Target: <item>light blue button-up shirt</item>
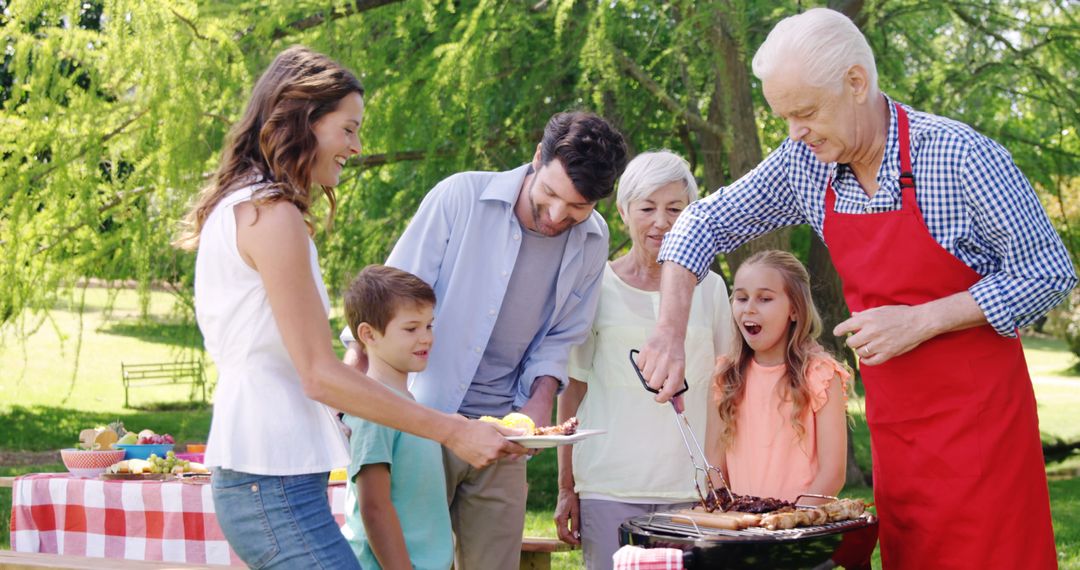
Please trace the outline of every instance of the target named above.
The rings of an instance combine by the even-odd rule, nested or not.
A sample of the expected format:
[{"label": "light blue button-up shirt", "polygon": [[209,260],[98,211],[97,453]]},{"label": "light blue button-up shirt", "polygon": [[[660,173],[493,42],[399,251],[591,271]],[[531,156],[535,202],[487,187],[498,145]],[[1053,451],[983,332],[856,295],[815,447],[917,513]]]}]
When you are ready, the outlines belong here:
[{"label": "light blue button-up shirt", "polygon": [[[508,172],[469,172],[456,174],[440,182],[428,193],[385,264],[413,273],[432,285],[437,297],[434,325],[434,342],[426,370],[411,376],[409,388],[418,402],[445,412],[457,413],[485,351],[502,304],[521,244],[521,226],[514,213],[514,206],[529,168],[528,164]],[[596,311],[601,280],[608,251],[608,229],[602,217],[594,211],[587,220],[570,228],[556,283],[553,314],[536,333],[525,352],[513,400],[516,409],[528,401],[535,378],[549,375],[559,380],[561,389],[567,383],[567,364],[570,348],[584,341]],[[352,341],[347,329],[342,335],[342,341]]]}]

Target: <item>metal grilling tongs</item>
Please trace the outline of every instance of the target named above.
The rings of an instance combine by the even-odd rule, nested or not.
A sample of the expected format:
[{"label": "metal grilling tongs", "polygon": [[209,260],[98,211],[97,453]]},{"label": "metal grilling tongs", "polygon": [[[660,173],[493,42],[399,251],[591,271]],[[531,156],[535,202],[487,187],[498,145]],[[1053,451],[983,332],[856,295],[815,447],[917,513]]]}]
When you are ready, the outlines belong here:
[{"label": "metal grilling tongs", "polygon": [[[723,502],[720,497],[720,492],[725,493],[729,501],[734,501],[735,497],[729,488],[720,469],[710,464],[689,423],[683,411],[676,402],[677,397],[688,391],[689,387],[688,383],[684,377],[684,387],[676,392],[670,401],[675,412],[676,424],[689,454],[694,470],[694,485],[703,508],[710,511],[710,506],[707,499],[711,499],[717,510],[723,511]],[[630,362],[644,388],[654,394],[658,394],[659,390],[652,388],[647,382],[638,366],[635,358],[639,351],[632,348],[629,352]],[[715,473],[720,480],[721,488],[717,489],[713,483],[709,473]],[[705,483],[704,492],[699,481],[699,476],[703,476]]]}]

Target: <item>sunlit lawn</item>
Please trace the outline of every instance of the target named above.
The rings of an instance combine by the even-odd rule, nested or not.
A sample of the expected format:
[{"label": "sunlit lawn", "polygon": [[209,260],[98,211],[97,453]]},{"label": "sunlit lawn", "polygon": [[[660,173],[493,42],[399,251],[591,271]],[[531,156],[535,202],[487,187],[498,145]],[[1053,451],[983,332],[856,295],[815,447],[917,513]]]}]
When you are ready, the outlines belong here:
[{"label": "sunlit lawn", "polygon": [[[124,409],[120,362],[162,362],[201,356],[201,337],[192,325],[179,322],[173,313],[173,296],[160,292],[152,293],[149,319],[141,318],[137,296],[129,290],[116,293],[90,288],[81,319],[71,306],[59,306],[46,317],[26,323],[20,330],[6,332],[0,339],[0,423],[0,450],[47,451],[72,445],[80,429],[118,419],[137,429],[146,428],[173,434],[179,442],[206,440],[211,412],[205,407],[174,411],[147,411],[156,402],[188,402],[191,392],[187,386],[132,390],[132,404],[140,409]],[[1034,381],[1044,442],[1080,440],[1080,379],[1072,370],[1077,360],[1060,340],[1025,339],[1025,350]],[[1048,467],[1054,479],[1049,483],[1061,568],[1080,568],[1080,454]],[[555,454],[549,449],[529,462],[529,493],[526,535],[555,537],[552,516],[556,497]],[[856,455],[861,466],[869,469],[869,441],[860,398],[853,398],[849,410],[854,420]],[[0,489],[0,548],[8,548],[10,489]],[[582,568],[580,551],[554,554],[553,568]],[[16,475],[31,471],[64,470],[61,464],[27,467],[0,467],[0,475]],[[844,495],[870,498],[873,492],[866,488],[845,489]],[[208,379],[216,376],[211,363],[207,362]]]}]

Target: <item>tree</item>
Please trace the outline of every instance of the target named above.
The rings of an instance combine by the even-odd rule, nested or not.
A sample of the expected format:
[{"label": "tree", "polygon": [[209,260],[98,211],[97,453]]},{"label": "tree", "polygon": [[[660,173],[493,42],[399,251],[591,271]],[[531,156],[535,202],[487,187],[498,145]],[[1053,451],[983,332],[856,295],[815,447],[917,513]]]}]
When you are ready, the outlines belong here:
[{"label": "tree", "polygon": [[[285,46],[299,42],[328,53],[359,73],[368,90],[363,155],[352,160],[338,192],[340,207],[333,232],[317,234],[324,271],[331,289],[339,288],[363,264],[382,261],[426,191],[448,173],[468,169],[505,169],[529,159],[547,116],[570,107],[590,108],[608,116],[622,128],[634,150],[667,147],[688,157],[707,192],[719,189],[753,167],[787,135],[782,122],[770,114],[747,63],[777,20],[797,12],[804,2],[750,0],[576,2],[572,0],[340,0],[176,2],[38,0],[7,5],[0,22],[5,49],[0,75],[0,327],[23,315],[48,308],[58,292],[86,276],[172,282],[189,292],[193,259],[168,247],[183,209],[215,166],[227,127],[238,118],[255,75]],[[1066,1],[834,0],[829,4],[852,16],[865,30],[877,54],[882,86],[892,96],[929,111],[963,120],[1004,143],[1037,187],[1067,242],[1075,249],[1074,210],[1078,164],[1078,24]],[[726,256],[727,275],[748,252],[767,247],[791,248],[812,267],[817,302],[830,321],[846,316],[824,247],[803,228],[793,228]],[[612,223],[614,248],[626,242],[611,202],[599,205]],[[826,344],[840,351],[840,340],[825,338]]]}]

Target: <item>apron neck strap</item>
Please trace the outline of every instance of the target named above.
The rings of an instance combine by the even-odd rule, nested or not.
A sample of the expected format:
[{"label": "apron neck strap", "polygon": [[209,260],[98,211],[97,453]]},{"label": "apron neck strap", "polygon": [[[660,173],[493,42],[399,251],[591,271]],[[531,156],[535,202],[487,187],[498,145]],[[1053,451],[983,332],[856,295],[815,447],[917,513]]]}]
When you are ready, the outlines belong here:
[{"label": "apron neck strap", "polygon": [[909,188],[914,189],[915,184],[911,166],[910,153],[909,120],[906,113],[899,103],[893,103],[897,112],[899,143],[899,151],[901,171],[899,178],[899,182],[902,192]]}]

